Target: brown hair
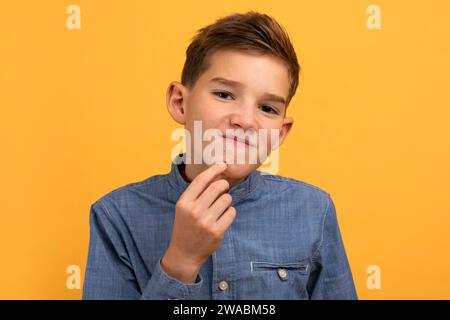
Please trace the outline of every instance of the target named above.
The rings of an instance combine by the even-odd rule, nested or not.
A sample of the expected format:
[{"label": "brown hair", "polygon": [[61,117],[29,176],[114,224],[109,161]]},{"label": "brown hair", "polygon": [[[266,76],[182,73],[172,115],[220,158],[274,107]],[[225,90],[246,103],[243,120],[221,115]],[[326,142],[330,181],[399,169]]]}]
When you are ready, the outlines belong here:
[{"label": "brown hair", "polygon": [[263,54],[271,54],[283,60],[287,66],[290,77],[290,83],[289,92],[286,103],[288,105],[295,93],[298,85],[300,69],[295,51],[288,35],[284,28],[274,19],[268,15],[252,11],[245,13],[236,13],[219,19],[213,24],[199,29],[186,51],[186,60],[183,68],[181,80],[182,84],[191,88],[195,83],[203,72],[207,70],[209,66],[208,57],[218,49],[230,48],[240,50],[255,52]]}]

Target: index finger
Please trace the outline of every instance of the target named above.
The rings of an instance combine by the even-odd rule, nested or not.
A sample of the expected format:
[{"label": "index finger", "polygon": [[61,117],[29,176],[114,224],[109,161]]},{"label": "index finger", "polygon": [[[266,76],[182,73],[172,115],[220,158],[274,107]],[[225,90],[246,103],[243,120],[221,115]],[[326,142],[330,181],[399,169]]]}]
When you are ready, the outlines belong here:
[{"label": "index finger", "polygon": [[216,177],[226,169],[227,165],[223,162],[218,162],[205,170],[195,177],[183,193],[183,197],[187,200],[193,200],[197,199],[200,195],[207,187],[213,180]]}]

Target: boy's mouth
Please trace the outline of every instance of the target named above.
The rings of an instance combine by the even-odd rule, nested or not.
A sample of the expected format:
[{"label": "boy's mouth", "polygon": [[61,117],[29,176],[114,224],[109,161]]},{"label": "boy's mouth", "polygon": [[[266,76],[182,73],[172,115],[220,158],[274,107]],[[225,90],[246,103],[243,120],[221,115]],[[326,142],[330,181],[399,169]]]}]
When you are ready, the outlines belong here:
[{"label": "boy's mouth", "polygon": [[247,147],[254,147],[253,143],[252,143],[248,137],[242,138],[239,137],[234,135],[228,135],[224,134],[223,137],[225,139],[229,139],[234,141],[234,144],[235,146],[239,144],[244,146]]}]

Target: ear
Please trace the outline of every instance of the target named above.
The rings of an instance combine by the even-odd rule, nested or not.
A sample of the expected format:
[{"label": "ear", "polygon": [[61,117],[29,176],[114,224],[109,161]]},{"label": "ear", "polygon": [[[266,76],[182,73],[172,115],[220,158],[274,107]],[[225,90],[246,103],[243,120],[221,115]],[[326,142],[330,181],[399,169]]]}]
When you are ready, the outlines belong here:
[{"label": "ear", "polygon": [[166,94],[166,103],[167,109],[169,113],[176,122],[180,124],[185,124],[186,118],[186,100],[188,92],[187,88],[179,82],[173,80],[169,85]]},{"label": "ear", "polygon": [[285,117],[283,121],[282,127],[281,127],[280,131],[279,142],[279,146],[281,145],[289,133],[293,125],[293,118],[289,117]]}]

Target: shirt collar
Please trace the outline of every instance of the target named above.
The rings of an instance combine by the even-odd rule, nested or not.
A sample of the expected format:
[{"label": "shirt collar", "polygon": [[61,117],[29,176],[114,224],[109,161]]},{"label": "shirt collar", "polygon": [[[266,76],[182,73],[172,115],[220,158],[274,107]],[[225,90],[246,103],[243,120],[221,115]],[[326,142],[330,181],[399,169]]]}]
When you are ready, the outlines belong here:
[{"label": "shirt collar", "polygon": [[[246,197],[249,193],[253,191],[261,180],[261,174],[258,170],[254,170],[242,181],[236,185],[232,186],[228,192],[232,197],[234,202],[239,199]],[[168,176],[170,185],[178,191],[183,192],[187,187],[190,183],[185,180],[181,174],[182,167],[185,166],[186,153],[176,155],[172,161],[171,166],[171,170]]]}]

